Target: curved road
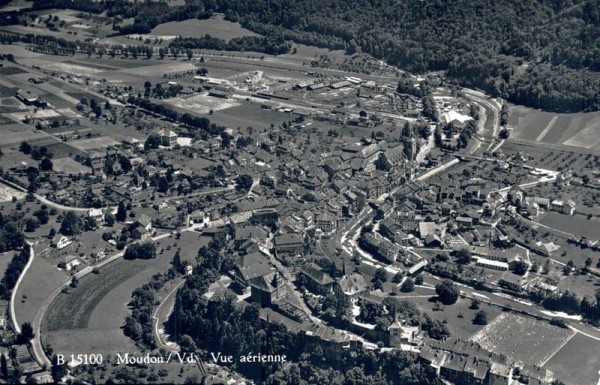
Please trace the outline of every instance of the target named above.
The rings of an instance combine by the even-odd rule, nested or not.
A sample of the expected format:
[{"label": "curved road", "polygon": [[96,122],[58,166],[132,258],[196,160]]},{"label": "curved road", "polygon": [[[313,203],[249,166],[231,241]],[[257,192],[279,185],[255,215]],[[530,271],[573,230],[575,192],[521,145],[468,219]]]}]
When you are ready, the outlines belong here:
[{"label": "curved road", "polygon": [[34,252],[33,245],[27,241],[27,243],[30,249],[30,254],[29,259],[26,265],[20,275],[13,289],[12,290],[10,302],[10,307],[11,319],[16,332],[21,334],[21,328],[16,318],[16,314],[14,306],[17,291],[21,282],[31,265],[34,259]]}]

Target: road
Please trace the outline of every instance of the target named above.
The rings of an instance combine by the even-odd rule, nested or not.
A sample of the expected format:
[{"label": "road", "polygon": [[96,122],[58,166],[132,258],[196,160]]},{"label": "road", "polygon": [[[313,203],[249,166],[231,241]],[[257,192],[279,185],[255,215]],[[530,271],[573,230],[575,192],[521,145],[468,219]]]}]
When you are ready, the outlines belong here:
[{"label": "road", "polygon": [[[50,207],[53,207],[60,210],[67,211],[75,212],[86,213],[91,209],[89,208],[77,207],[67,206],[54,202],[38,194],[34,193],[33,195],[39,202],[44,204]],[[19,185],[4,179],[5,178],[0,178],[0,182],[1,182],[9,186],[25,193],[28,193],[27,189],[26,189]]]},{"label": "road", "polygon": [[26,265],[20,275],[13,289],[11,294],[10,305],[10,310],[12,323],[15,329],[16,333],[20,333],[21,329],[20,324],[17,319],[14,305],[17,291],[22,280],[29,269],[35,257],[33,246],[30,242],[26,242],[30,249],[30,254],[29,259]]},{"label": "road", "polygon": [[175,301],[173,297],[179,287],[186,282],[185,278],[179,278],[174,281],[175,285],[173,288],[161,302],[157,307],[152,317],[154,326],[153,328],[153,332],[159,348],[163,348],[170,352],[177,353],[181,349],[174,343],[169,344],[163,341],[163,334],[160,333],[159,326],[165,322],[172,311]]}]

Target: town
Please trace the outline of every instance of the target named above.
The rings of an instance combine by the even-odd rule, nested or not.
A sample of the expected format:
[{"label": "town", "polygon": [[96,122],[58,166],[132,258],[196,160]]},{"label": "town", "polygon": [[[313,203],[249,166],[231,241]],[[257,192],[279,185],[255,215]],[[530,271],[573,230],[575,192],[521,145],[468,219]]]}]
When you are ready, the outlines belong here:
[{"label": "town", "polygon": [[[591,138],[581,132],[598,114],[556,114],[525,108],[463,86],[437,72],[417,76],[399,70],[362,53],[351,54],[298,44],[244,50],[207,48],[193,39],[204,29],[230,33],[213,39],[258,45],[275,42],[250,42],[256,35],[221,14],[179,22],[191,32],[175,33],[162,23],[150,34],[109,35],[108,17],[75,10],[16,10],[21,24],[0,27],[0,269],[0,335],[1,381],[8,383],[50,383],[70,380],[74,383],[277,383],[293,369],[313,373],[308,383],[325,383],[326,371],[366,370],[379,359],[401,368],[392,375],[400,384],[597,384],[600,313],[600,149],[596,130]],[[155,355],[154,364],[117,365],[114,356]],[[265,367],[239,358],[255,354],[288,357]],[[202,357],[188,366],[161,359],[171,353]],[[57,362],[57,357],[93,356],[95,361]],[[223,363],[209,358],[221,354],[233,358]]]}]

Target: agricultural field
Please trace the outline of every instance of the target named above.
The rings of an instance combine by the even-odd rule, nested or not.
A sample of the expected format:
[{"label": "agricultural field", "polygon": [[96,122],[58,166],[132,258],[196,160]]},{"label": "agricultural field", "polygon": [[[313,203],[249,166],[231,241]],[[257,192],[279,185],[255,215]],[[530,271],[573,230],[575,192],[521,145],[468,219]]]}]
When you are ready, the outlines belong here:
[{"label": "agricultural field", "polygon": [[600,342],[585,336],[581,334],[577,334],[565,345],[545,364],[544,368],[552,371],[557,377],[561,379],[568,385],[596,385],[598,382],[598,368],[600,368],[600,356],[598,353],[600,350]]},{"label": "agricultural field", "polygon": [[597,220],[589,220],[582,216],[576,215],[570,216],[561,214],[554,212],[548,212],[535,219],[536,221],[546,226],[566,232],[591,239],[600,239],[600,222]]},{"label": "agricultural field", "polygon": [[554,144],[558,144],[595,150],[600,150],[600,113],[590,113],[558,114],[539,111],[517,106],[511,106],[509,116],[509,126],[514,128],[512,136],[518,139]]},{"label": "agricultural field", "polygon": [[478,343],[484,348],[507,356],[517,361],[533,365],[543,365],[575,335],[574,331],[557,327],[545,322],[510,313],[503,313],[483,329],[471,337],[470,340]]},{"label": "agricultural field", "polygon": [[191,19],[180,22],[170,22],[162,24],[152,30],[150,36],[155,37],[174,36],[175,37],[180,35],[183,37],[201,37],[207,34],[213,37],[228,40],[235,38],[247,36],[258,36],[257,34],[242,27],[239,23],[235,23],[224,20],[222,15],[218,14],[209,19],[205,20]]}]

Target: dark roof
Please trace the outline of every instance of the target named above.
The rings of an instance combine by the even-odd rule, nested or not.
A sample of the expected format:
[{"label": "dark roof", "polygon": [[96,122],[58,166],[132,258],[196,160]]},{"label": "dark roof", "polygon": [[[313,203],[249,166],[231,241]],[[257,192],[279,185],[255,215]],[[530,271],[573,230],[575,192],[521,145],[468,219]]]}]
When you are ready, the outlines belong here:
[{"label": "dark roof", "polygon": [[313,280],[321,285],[327,285],[333,283],[334,281],[328,274],[322,271],[321,267],[313,263],[303,266],[301,272]]}]

